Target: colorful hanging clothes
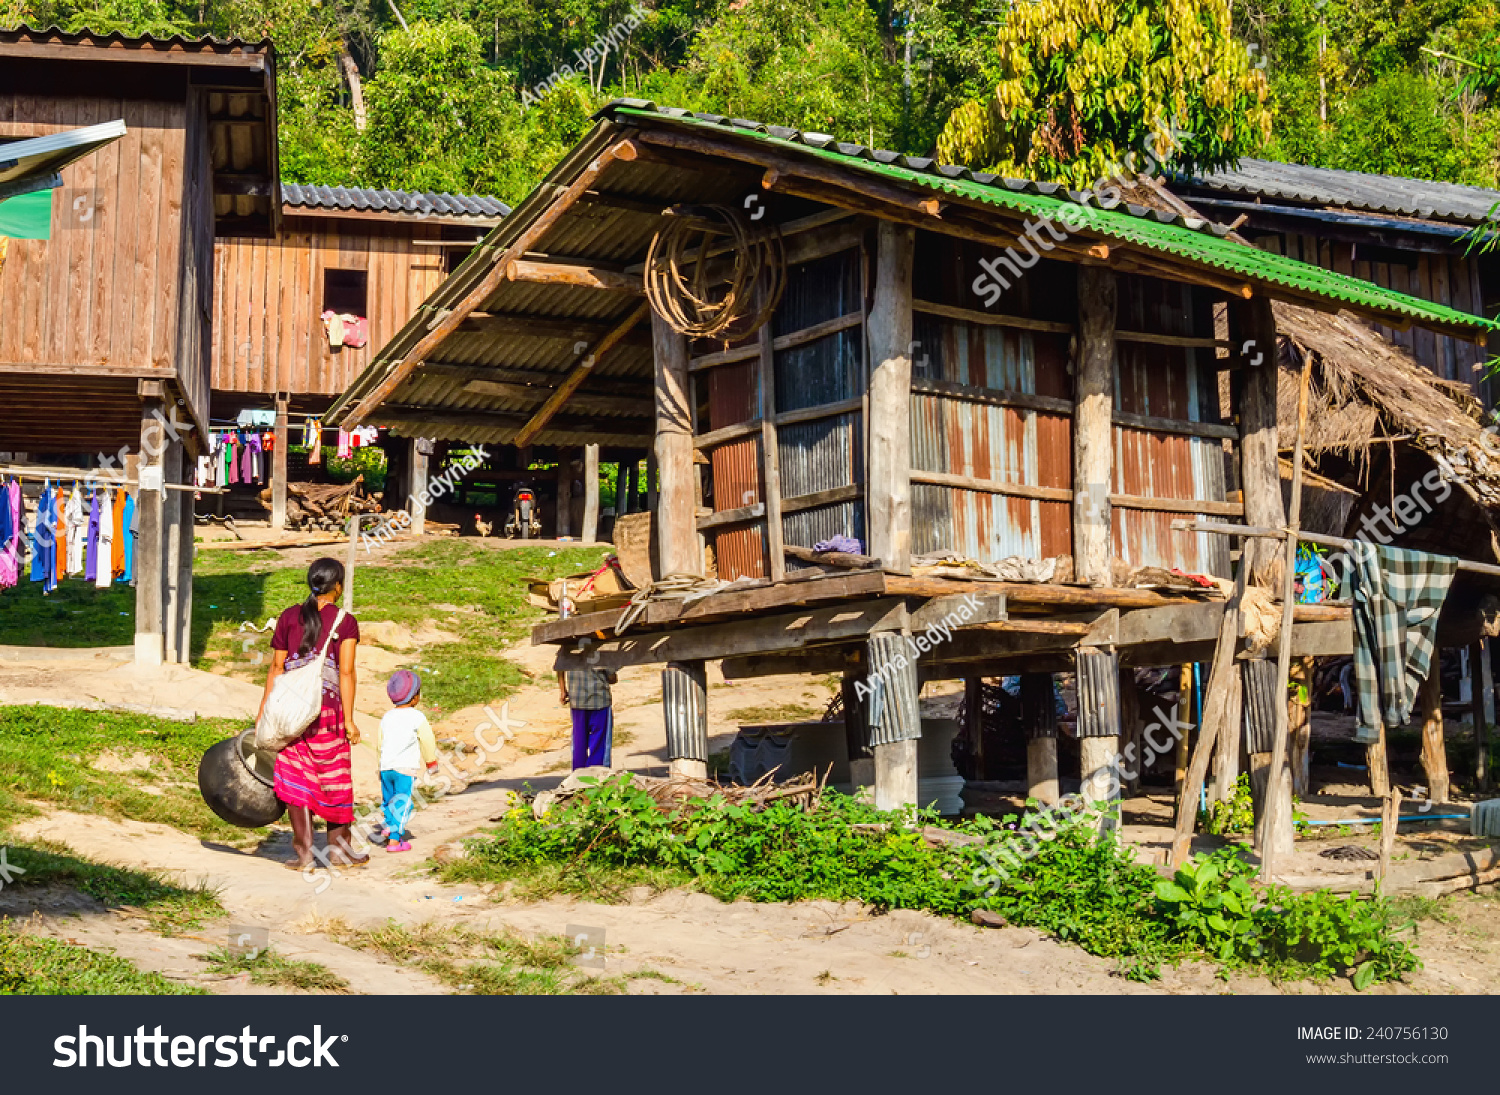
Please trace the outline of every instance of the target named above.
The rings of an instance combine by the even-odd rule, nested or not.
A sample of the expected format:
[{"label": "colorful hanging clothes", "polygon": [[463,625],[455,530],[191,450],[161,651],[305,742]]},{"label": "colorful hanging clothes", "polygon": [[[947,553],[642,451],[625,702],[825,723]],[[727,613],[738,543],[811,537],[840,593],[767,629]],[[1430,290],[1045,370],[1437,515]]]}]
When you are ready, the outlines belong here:
[{"label": "colorful hanging clothes", "polygon": [[11,588],[17,584],[19,576],[19,559],[22,534],[21,495],[19,483],[14,480],[0,488],[0,589]]},{"label": "colorful hanging clothes", "polygon": [[125,505],[127,496],[125,490],[117,488],[113,502],[112,509],[111,578],[116,579],[123,577],[125,572],[125,543],[127,532],[124,515]]},{"label": "colorful hanging clothes", "polygon": [[111,499],[107,490],[102,490],[95,496],[99,514],[99,532],[95,576],[95,583],[97,588],[109,588],[113,580],[112,567],[114,536],[114,525]]},{"label": "colorful hanging clothes", "polygon": [[50,482],[46,482],[39,500],[32,535],[32,556],[30,577],[32,582],[42,581],[45,595],[56,588],[56,541],[55,537],[56,515],[53,493]]},{"label": "colorful hanging clothes", "polygon": [[54,497],[55,525],[55,555],[54,576],[57,581],[63,580],[66,576],[67,548],[67,520],[65,510],[65,502],[61,488]]},{"label": "colorful hanging clothes", "polygon": [[135,497],[127,494],[124,505],[123,516],[125,533],[124,538],[124,565],[122,579],[128,582],[133,582],[133,562],[136,543],[139,532],[138,523],[138,510]]},{"label": "colorful hanging clothes", "polygon": [[91,491],[85,555],[84,580],[95,583],[98,570],[100,539],[100,501],[97,489]]},{"label": "colorful hanging clothes", "polygon": [[88,524],[84,508],[83,497],[79,486],[75,484],[67,499],[64,515],[68,531],[67,538],[67,548],[66,575],[77,576],[83,572],[88,536]]},{"label": "colorful hanging clothes", "polygon": [[350,433],[343,429],[338,430],[337,455],[338,458],[344,460],[350,459],[352,448],[352,439]]}]

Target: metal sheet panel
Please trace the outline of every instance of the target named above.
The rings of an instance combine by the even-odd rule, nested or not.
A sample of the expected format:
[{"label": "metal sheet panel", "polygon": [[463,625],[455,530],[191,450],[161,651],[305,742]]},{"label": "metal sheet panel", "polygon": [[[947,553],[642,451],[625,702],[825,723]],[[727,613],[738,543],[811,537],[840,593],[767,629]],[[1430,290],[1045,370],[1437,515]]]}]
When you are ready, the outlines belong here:
[{"label": "metal sheet panel", "polygon": [[1107,737],[1121,735],[1118,654],[1092,648],[1080,648],[1076,654],[1078,711],[1077,732],[1079,737]]},{"label": "metal sheet panel", "polygon": [[[821,541],[840,535],[854,537],[867,547],[864,529],[863,503],[852,500],[844,503],[807,510],[783,516],[783,543],[811,547]],[[802,569],[794,560],[788,560],[788,569]]]}]

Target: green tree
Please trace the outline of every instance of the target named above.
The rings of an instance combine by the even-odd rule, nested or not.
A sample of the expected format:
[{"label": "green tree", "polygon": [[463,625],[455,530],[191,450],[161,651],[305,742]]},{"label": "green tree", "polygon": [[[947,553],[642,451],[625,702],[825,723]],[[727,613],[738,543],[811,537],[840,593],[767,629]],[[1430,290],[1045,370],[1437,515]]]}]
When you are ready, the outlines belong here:
[{"label": "green tree", "polygon": [[1127,164],[1127,157],[1155,147],[1165,153],[1174,146],[1173,127],[1186,131],[1173,158],[1180,167],[1212,168],[1230,163],[1270,137],[1267,82],[1242,43],[1232,35],[1227,0],[1040,0],[1015,6],[999,30],[991,63],[995,91],[984,100],[968,102],[956,109],[938,140],[939,157],[1011,175],[1058,180],[1083,187]]}]

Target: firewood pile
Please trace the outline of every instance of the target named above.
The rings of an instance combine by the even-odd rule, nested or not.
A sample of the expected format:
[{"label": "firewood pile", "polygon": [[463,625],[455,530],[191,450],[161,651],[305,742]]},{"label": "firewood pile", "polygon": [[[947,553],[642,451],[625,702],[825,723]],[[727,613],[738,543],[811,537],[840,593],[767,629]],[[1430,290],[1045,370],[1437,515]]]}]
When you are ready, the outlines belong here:
[{"label": "firewood pile", "polygon": [[[808,773],[782,783],[773,782],[778,771],[772,770],[751,786],[721,784],[715,780],[684,777],[653,777],[629,772],[632,787],[647,791],[663,812],[671,812],[718,796],[730,805],[747,805],[758,811],[776,802],[787,802],[809,812],[817,808],[828,776]],[[579,776],[595,776],[602,782],[616,774],[604,769],[580,769],[555,790],[538,793],[532,804],[535,817],[541,818],[552,806],[576,796],[586,785],[580,782]]]},{"label": "firewood pile", "polygon": [[[350,515],[364,513],[378,513],[383,510],[379,498],[362,493],[363,475],[358,475],[348,484],[330,484],[291,482],[287,483],[287,528],[336,532],[345,530]],[[271,506],[271,489],[267,488],[259,493],[260,502],[269,510]]]}]

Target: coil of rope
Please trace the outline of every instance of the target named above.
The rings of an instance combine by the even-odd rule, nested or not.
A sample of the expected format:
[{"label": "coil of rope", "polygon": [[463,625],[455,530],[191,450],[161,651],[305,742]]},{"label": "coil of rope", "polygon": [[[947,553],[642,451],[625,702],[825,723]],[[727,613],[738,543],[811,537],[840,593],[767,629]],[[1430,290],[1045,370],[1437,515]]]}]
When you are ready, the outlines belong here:
[{"label": "coil of rope", "polygon": [[[738,210],[720,205],[701,206],[675,206],[667,210],[668,222],[653,238],[647,256],[644,276],[645,292],[653,308],[676,332],[690,336],[736,341],[756,332],[771,316],[786,286],[785,244],[775,224],[756,230]],[[710,260],[731,255],[727,277],[714,274],[720,268]]]},{"label": "coil of rope", "polygon": [[635,623],[653,601],[680,600],[684,602],[684,607],[725,587],[727,583],[715,578],[707,578],[691,574],[674,573],[668,575],[635,592],[614,628],[614,635],[619,636]]}]

